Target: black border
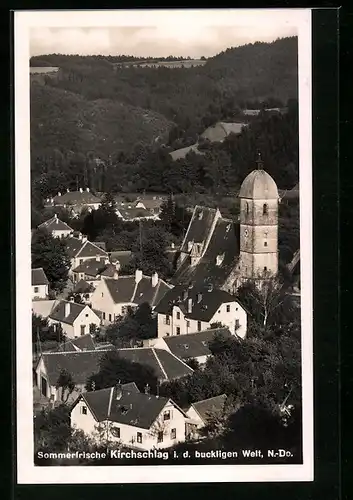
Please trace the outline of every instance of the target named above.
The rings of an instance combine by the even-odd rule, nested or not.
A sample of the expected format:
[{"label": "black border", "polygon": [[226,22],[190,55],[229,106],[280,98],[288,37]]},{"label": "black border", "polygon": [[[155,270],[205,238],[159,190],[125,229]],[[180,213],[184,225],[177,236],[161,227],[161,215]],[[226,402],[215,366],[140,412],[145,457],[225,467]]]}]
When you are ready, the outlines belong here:
[{"label": "black border", "polygon": [[[313,23],[313,114],[314,252],[314,356],[315,378],[315,481],[306,483],[251,483],[215,484],[109,485],[103,486],[105,495],[140,495],[157,496],[161,494],[172,498],[190,491],[193,496],[229,494],[249,499],[265,494],[272,497],[302,500],[315,498],[334,500],[340,498],[339,482],[339,451],[340,443],[338,386],[339,382],[338,357],[339,353],[338,326],[338,181],[338,160],[337,156],[338,134],[338,11],[334,8],[312,11]],[[9,311],[14,311],[14,259],[11,251],[14,247],[14,205],[13,144],[10,144],[11,157],[7,168],[0,168],[3,212],[12,216],[0,218],[2,233],[8,235],[10,239],[0,239],[2,254],[8,257],[1,260],[2,276],[9,285],[9,289],[3,288],[1,305],[4,321],[2,325],[14,331],[14,313],[10,324]],[[56,499],[71,493],[74,499],[95,498],[102,485],[15,485],[12,494],[19,500],[24,500],[34,493],[37,499],[46,498]],[[7,353],[12,360],[12,380],[14,380],[14,357],[10,357],[9,348],[2,337],[2,353]],[[10,421],[15,417],[14,400],[9,390],[11,399],[8,407],[13,409]],[[4,431],[3,439],[10,437]],[[15,442],[13,438],[13,450],[15,453]],[[11,290],[12,301],[7,290]],[[10,85],[11,98],[14,94]],[[11,350],[14,356],[14,342]],[[2,442],[2,450],[6,449]],[[12,465],[16,467],[15,459]]]}]

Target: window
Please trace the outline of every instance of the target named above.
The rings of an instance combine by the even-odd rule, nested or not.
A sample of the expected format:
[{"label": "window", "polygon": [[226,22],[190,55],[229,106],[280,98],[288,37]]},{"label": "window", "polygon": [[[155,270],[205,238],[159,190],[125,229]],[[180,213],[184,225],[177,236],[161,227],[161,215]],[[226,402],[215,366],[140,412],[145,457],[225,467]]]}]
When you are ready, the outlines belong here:
[{"label": "window", "polygon": [[171,416],[171,412],[169,411],[165,411],[163,415],[163,420],[170,420]]},{"label": "window", "polygon": [[120,439],[120,428],[118,427],[112,427],[111,430],[111,434],[116,438]]},{"label": "window", "polygon": [[171,438],[172,440],[176,439],[176,429],[174,428],[172,429],[171,430]]},{"label": "window", "polygon": [[201,321],[198,321],[197,324],[197,330],[200,331],[201,331]]},{"label": "window", "polygon": [[170,318],[168,314],[165,318],[165,323],[166,325],[170,325]]},{"label": "window", "polygon": [[85,313],[85,317],[88,317],[89,316],[88,312],[86,315]]},{"label": "window", "polygon": [[84,415],[87,415],[87,408],[86,406],[82,406],[81,409],[80,413]]},{"label": "window", "polygon": [[85,261],[83,259],[79,259],[79,263],[81,264]]},{"label": "window", "polygon": [[103,298],[104,294],[103,291],[101,295]]},{"label": "window", "polygon": [[43,396],[47,397],[47,380],[43,377],[41,377],[41,392]]},{"label": "window", "polygon": [[109,319],[110,323],[112,320],[112,316],[113,315],[109,314]]},{"label": "window", "polygon": [[230,305],[227,305],[226,308],[226,312],[230,312]]},{"label": "window", "polygon": [[123,315],[125,315],[127,311],[127,307],[126,306],[122,306],[121,309],[122,316]]},{"label": "window", "polygon": [[239,328],[240,324],[239,319],[236,319],[235,322],[235,328]]},{"label": "window", "polygon": [[159,431],[161,432],[158,432],[157,439],[157,441],[158,443],[163,442],[163,431]]},{"label": "window", "polygon": [[81,325],[80,328],[80,332],[81,336],[85,334],[86,325]]},{"label": "window", "polygon": [[34,287],[34,293],[38,293],[39,291],[39,287]]},{"label": "window", "polygon": [[170,336],[169,332],[165,332],[167,333],[164,335],[169,337]]},{"label": "window", "polygon": [[246,203],[246,212],[248,215],[249,211],[249,205],[247,201]]},{"label": "window", "polygon": [[186,323],[186,327],[189,328],[190,326],[190,321],[187,320]]},{"label": "window", "polygon": [[180,327],[176,327],[176,335],[180,335]]},{"label": "window", "polygon": [[105,320],[105,312],[103,312],[103,320]]},{"label": "window", "polygon": [[137,443],[140,443],[141,445],[142,441],[142,434],[141,432],[137,432]]},{"label": "window", "polygon": [[176,315],[177,319],[180,320],[180,312],[177,312]]},{"label": "window", "polygon": [[265,247],[267,247],[267,241],[265,241],[264,244]]},{"label": "window", "polygon": [[268,215],[268,205],[265,203],[263,206],[263,215]]},{"label": "window", "polygon": [[267,267],[265,265],[264,269],[265,273],[267,271]]}]

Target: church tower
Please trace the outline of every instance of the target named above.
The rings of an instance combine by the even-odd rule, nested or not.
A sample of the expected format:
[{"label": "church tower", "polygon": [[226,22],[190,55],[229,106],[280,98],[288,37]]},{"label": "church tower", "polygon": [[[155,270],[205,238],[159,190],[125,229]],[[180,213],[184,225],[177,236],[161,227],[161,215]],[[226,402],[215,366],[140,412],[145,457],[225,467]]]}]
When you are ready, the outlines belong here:
[{"label": "church tower", "polygon": [[239,267],[240,281],[251,279],[257,280],[265,277],[276,276],[278,271],[278,192],[276,184],[272,177],[263,169],[263,164],[260,153],[257,162],[257,169],[253,171],[247,176],[243,182],[239,193],[240,203],[240,252]]}]

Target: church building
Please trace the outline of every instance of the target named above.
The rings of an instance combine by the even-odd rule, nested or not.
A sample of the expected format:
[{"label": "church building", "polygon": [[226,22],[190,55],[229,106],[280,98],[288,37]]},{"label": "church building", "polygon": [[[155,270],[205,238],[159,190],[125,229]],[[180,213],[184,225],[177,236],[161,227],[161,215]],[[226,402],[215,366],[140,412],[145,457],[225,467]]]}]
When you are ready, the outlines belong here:
[{"label": "church building", "polygon": [[240,214],[238,223],[223,217],[219,210],[206,207],[196,206],[180,249],[176,272],[173,279],[174,284],[197,283],[211,283],[216,287],[233,294],[245,280],[252,280],[259,285],[263,279],[278,275],[278,206],[279,198],[277,186],[272,177],[264,169],[260,156],[257,162],[257,168],[248,175],[243,182],[239,193],[240,203]]}]

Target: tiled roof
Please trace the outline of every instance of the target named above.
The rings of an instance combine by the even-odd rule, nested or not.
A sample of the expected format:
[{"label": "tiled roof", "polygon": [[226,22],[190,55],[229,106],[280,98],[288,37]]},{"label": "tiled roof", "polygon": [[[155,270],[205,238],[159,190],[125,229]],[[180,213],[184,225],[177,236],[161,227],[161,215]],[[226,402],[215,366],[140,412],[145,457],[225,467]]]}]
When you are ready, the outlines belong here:
[{"label": "tiled roof", "polygon": [[47,318],[59,302],[60,301],[54,300],[36,300],[32,301],[32,312],[37,315],[44,317],[42,318]]},{"label": "tiled roof", "polygon": [[55,215],[50,219],[39,225],[38,228],[44,228],[49,232],[56,230],[57,231],[73,231],[73,229],[66,223],[62,221]]},{"label": "tiled roof", "polygon": [[95,344],[90,334],[87,334],[75,339],[73,339],[60,345],[58,349],[60,351],[68,352],[72,351],[76,351],[91,350],[95,349]]},{"label": "tiled roof", "polygon": [[159,302],[166,292],[170,289],[170,285],[168,285],[163,281],[159,279],[157,285],[153,288],[151,277],[143,276],[136,287],[135,276],[121,276],[117,279],[110,279],[105,281],[107,287],[111,296],[115,303],[130,303],[141,304],[145,302],[149,303],[152,307]]},{"label": "tiled roof", "polygon": [[100,350],[69,352],[42,353],[42,355],[50,385],[55,385],[62,370],[66,370],[72,377],[75,384],[85,384],[90,376],[99,372],[101,359],[106,356],[108,349],[104,351]]},{"label": "tiled roof", "polygon": [[44,268],[35,268],[37,269],[32,269],[32,286],[47,285],[49,284],[49,282],[43,269]]},{"label": "tiled roof", "polygon": [[[187,283],[192,281],[198,284],[212,282],[215,287],[223,285],[230,273],[236,266],[237,261],[239,257],[239,224],[231,220],[220,218],[217,222],[205,252],[200,260],[195,266],[191,266],[190,256],[186,258],[173,277],[173,283],[178,284]],[[217,263],[217,257],[221,259]]]},{"label": "tiled roof", "polygon": [[112,261],[112,262],[119,261],[119,262],[122,268],[123,267],[129,264],[131,260],[132,256],[132,252],[130,251],[111,251],[113,252],[108,252]]},{"label": "tiled roof", "polygon": [[130,208],[120,207],[119,205],[118,210],[120,214],[124,220],[132,220],[140,218],[151,217],[152,217],[152,215],[150,211],[146,209],[140,208]]},{"label": "tiled roof", "polygon": [[[55,321],[61,322],[72,325],[73,323],[86,306],[85,304],[79,304],[75,302],[67,301],[62,300],[53,309],[50,314],[50,318]],[[69,314],[65,314],[66,305],[69,305],[68,310]]]},{"label": "tiled roof", "polygon": [[197,154],[203,154],[203,152],[198,149],[197,144],[193,144],[193,145],[186,147],[178,149],[169,153],[173,160],[176,161],[180,159],[184,159],[188,153],[193,152]]},{"label": "tiled roof", "polygon": [[66,237],[65,240],[66,249],[68,254],[70,258],[81,257],[92,257],[92,258],[97,256],[102,257],[108,257],[108,253],[94,244],[94,243],[87,240],[83,240],[75,237]]},{"label": "tiled roof", "polygon": [[149,429],[169,400],[168,398],[153,396],[132,390],[124,385],[121,392],[121,398],[117,401],[117,388],[115,387],[83,393],[81,397],[88,405],[98,422],[107,420],[121,424],[129,425],[145,429]]},{"label": "tiled roof", "polygon": [[[235,297],[224,291],[219,289],[213,289],[209,292],[208,285],[194,286],[190,289],[185,285],[177,285],[167,293],[155,308],[155,312],[167,315],[171,313],[173,305],[178,306],[183,312],[186,318],[207,322],[211,320],[214,315],[222,304],[236,301]],[[190,298],[192,301],[192,309],[190,313],[188,311],[188,302]],[[198,297],[201,293],[201,301],[198,302]],[[184,297],[184,292],[187,292],[187,297]]]},{"label": "tiled roof", "polygon": [[55,205],[64,205],[69,204],[73,205],[88,204],[96,204],[101,202],[101,200],[90,192],[84,191],[82,193],[79,191],[73,191],[71,192],[67,192],[58,197],[58,195],[53,198]]},{"label": "tiled roof", "polygon": [[200,243],[205,242],[207,238],[210,233],[214,220],[217,215],[217,209],[199,206],[195,206],[193,214],[188,229],[181,247],[181,252],[189,252],[188,246],[189,242]]},{"label": "tiled roof", "polygon": [[133,362],[148,366],[154,369],[157,378],[163,380],[171,380],[183,377],[190,374],[194,371],[187,365],[171,353],[163,349],[149,348],[128,348],[126,349],[118,349],[119,355],[123,358]]},{"label": "tiled roof", "polygon": [[211,329],[186,335],[172,336],[163,338],[171,352],[180,359],[186,359],[207,356],[211,354],[208,344],[212,341],[216,334],[227,338],[231,336],[231,334],[228,328],[219,328],[217,329]]},{"label": "tiled roof", "polygon": [[208,399],[193,403],[192,405],[203,421],[205,424],[209,418],[213,413],[218,412],[222,410],[227,397],[225,394],[217,396]]},{"label": "tiled roof", "polygon": [[75,286],[73,292],[74,293],[89,293],[92,291],[91,286],[88,282],[84,280],[80,280]]},{"label": "tiled roof", "polygon": [[107,264],[103,261],[98,260],[95,258],[85,260],[85,261],[74,269],[73,268],[73,272],[78,273],[84,273],[89,276],[94,277],[98,275],[114,276],[114,274],[116,271],[116,267],[111,265],[112,264]]},{"label": "tiled roof", "polygon": [[79,257],[93,257],[98,256],[107,257],[107,252],[103,250],[97,246],[92,242],[88,241],[86,241],[79,251],[76,256]]}]

